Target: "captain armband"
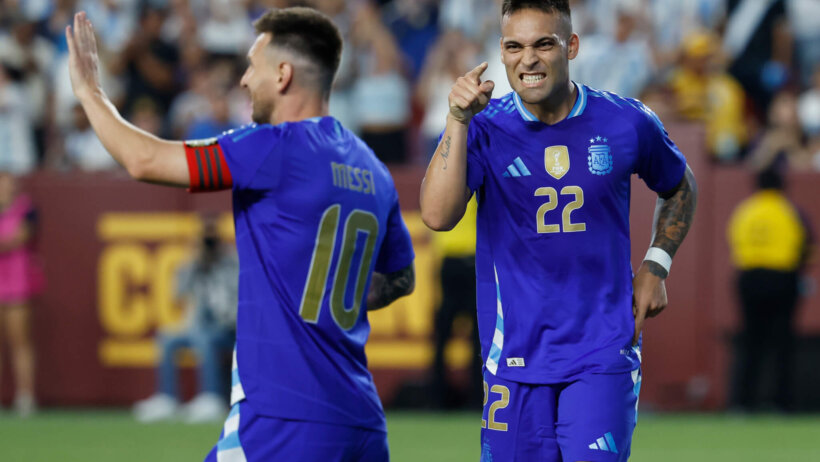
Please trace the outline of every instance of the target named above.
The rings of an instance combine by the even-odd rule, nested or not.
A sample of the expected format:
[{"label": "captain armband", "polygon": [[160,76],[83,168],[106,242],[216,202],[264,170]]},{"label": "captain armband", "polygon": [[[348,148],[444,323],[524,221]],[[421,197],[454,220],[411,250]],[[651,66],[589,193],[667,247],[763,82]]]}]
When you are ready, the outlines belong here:
[{"label": "captain armband", "polygon": [[644,256],[644,261],[652,261],[658,264],[664,268],[668,274],[670,270],[672,259],[670,255],[664,250],[658,247],[650,247],[645,257]]},{"label": "captain armband", "polygon": [[189,140],[184,142],[185,150],[189,173],[190,184],[189,191],[194,192],[217,191],[231,188],[233,184],[231,174],[225,159],[224,154],[216,138],[198,140]]}]

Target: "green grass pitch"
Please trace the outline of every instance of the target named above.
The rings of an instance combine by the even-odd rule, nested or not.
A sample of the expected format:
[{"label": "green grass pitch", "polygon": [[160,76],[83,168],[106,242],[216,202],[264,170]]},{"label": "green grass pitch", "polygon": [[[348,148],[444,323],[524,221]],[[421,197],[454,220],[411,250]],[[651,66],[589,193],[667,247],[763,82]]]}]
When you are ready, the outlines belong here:
[{"label": "green grass pitch", "polygon": [[[47,410],[23,421],[7,413],[0,415],[0,460],[5,462],[74,461],[160,462],[167,461],[200,461],[217,439],[221,424],[189,425],[177,422],[147,425],[137,424],[126,411],[108,411]],[[642,415],[633,440],[633,455],[630,461],[662,461],[666,462],[719,461],[723,462],[820,461],[820,415],[787,417],[773,416],[739,417],[703,414]],[[397,462],[478,462],[478,414],[458,413],[388,412],[392,461]]]}]

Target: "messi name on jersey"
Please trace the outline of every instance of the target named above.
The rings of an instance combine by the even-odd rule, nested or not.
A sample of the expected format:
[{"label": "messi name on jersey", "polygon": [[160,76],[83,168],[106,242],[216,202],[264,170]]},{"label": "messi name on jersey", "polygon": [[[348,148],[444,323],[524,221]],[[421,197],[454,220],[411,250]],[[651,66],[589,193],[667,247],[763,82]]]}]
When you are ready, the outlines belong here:
[{"label": "messi name on jersey", "polygon": [[330,163],[333,175],[333,184],[337,187],[347,189],[365,194],[371,194],[375,195],[375,186],[373,180],[372,171],[340,163],[332,162]]}]

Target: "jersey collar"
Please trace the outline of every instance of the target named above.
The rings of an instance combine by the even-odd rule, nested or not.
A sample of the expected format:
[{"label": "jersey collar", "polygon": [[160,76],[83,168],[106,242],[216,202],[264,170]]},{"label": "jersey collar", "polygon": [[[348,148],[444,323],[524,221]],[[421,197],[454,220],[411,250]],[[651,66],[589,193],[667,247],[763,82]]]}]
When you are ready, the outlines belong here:
[{"label": "jersey collar", "polygon": [[[578,91],[578,96],[572,109],[566,118],[568,119],[579,116],[583,113],[587,103],[587,96],[586,87],[573,81],[573,83]],[[540,120],[532,114],[524,105],[519,95],[515,92],[513,92],[513,99],[518,112],[525,121],[534,122]]]}]

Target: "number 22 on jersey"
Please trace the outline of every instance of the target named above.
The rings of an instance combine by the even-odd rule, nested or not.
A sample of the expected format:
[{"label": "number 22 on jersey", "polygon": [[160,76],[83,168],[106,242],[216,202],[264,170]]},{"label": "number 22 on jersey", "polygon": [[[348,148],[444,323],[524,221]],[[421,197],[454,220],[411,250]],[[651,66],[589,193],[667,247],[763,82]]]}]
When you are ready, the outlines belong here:
[{"label": "number 22 on jersey", "polygon": [[[354,326],[359,315],[363,296],[378,234],[379,222],[372,213],[359,209],[353,209],[344,220],[344,228],[340,252],[336,256],[335,274],[332,281],[329,304],[334,322],[344,330],[349,330]],[[340,220],[341,204],[334,204],[325,210],[319,224],[310,267],[306,281],[300,306],[300,315],[306,322],[313,323],[318,322],[328,277],[333,260]],[[366,238],[353,285],[355,289],[351,307],[346,305],[345,300],[351,269],[353,268],[355,251],[360,232],[366,233]]]}]

